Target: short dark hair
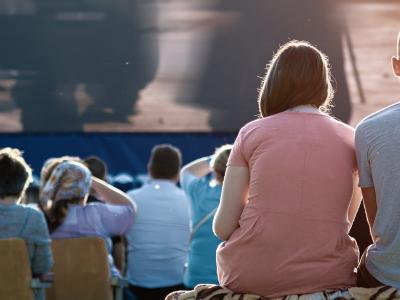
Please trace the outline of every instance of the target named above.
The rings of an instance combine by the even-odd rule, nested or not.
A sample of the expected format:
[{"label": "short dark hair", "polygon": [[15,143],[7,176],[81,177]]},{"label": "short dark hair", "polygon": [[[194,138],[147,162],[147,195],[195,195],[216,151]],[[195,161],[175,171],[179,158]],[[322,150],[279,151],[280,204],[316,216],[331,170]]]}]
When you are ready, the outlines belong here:
[{"label": "short dark hair", "polygon": [[20,150],[11,148],[4,148],[0,150],[0,198],[11,197],[15,197],[20,198],[32,180],[32,170],[23,158]]},{"label": "short dark hair", "polygon": [[100,179],[105,180],[106,180],[107,172],[108,172],[106,163],[103,160],[96,156],[90,156],[84,159],[84,164],[88,167],[92,174],[94,176]]},{"label": "short dark hair", "polygon": [[155,179],[171,179],[178,175],[180,170],[181,164],[181,153],[179,149],[171,145],[167,144],[163,144],[154,146],[151,152],[151,155],[149,163],[149,171],[151,176]]}]

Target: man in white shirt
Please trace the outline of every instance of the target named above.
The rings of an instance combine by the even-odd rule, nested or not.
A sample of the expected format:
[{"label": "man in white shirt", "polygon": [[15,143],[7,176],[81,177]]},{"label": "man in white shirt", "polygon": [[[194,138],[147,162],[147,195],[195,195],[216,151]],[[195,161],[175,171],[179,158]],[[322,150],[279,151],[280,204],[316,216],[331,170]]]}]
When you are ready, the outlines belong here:
[{"label": "man in white shirt", "polygon": [[184,269],[188,254],[190,235],[190,212],[189,203],[183,191],[176,186],[179,179],[179,174],[181,163],[181,153],[178,149],[170,145],[158,145],[153,148],[148,166],[148,170],[151,180],[141,188],[128,192],[129,196],[136,202],[138,210],[136,221],[127,235],[128,247],[128,261],[127,276],[130,286],[130,290],[134,293],[138,300],[162,300],[171,292],[182,288]]}]

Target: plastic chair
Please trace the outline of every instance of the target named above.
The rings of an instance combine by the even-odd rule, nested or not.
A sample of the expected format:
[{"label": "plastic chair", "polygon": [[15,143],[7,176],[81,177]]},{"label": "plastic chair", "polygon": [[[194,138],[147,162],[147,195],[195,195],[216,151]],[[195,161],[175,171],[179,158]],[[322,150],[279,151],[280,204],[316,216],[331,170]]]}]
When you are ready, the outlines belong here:
[{"label": "plastic chair", "polygon": [[94,238],[79,238],[56,240],[52,241],[52,247],[54,259],[54,263],[53,272],[55,273],[54,282],[51,289],[47,290],[46,299],[51,300],[69,300],[73,299],[88,300],[113,300],[113,288],[115,291],[115,300],[122,300],[122,288],[127,285],[124,279],[111,278],[108,261],[108,254],[105,243],[101,238],[92,237]]},{"label": "plastic chair", "polygon": [[0,241],[0,299],[5,300],[45,300],[45,288],[49,288],[51,284],[49,283],[44,283],[37,279],[32,279],[30,265],[27,248],[24,240],[20,239],[5,239]]}]

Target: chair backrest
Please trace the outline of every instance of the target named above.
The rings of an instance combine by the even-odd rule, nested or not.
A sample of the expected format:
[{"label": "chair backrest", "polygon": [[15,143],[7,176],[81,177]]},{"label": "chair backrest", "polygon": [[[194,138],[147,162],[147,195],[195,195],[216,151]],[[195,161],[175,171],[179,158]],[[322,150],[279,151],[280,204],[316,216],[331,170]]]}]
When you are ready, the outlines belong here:
[{"label": "chair backrest", "polygon": [[4,240],[0,240],[0,299],[15,300],[33,300],[34,298],[33,292],[31,288],[31,282],[32,278],[27,248],[23,239],[6,239]]},{"label": "chair backrest", "polygon": [[100,238],[75,238],[73,239],[53,240],[52,245],[54,260],[53,271],[55,275],[53,284],[51,289],[47,290],[46,297],[47,300],[69,300],[74,299],[97,300],[113,300],[111,283],[111,279],[108,262],[108,253],[104,241]]}]

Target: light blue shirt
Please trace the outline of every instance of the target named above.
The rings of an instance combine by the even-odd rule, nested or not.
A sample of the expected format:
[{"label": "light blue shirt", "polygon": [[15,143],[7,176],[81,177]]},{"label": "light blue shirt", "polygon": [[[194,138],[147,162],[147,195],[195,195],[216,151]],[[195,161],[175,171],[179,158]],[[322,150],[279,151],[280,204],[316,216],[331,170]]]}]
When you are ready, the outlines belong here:
[{"label": "light blue shirt", "polygon": [[356,130],[356,148],[360,180],[360,186],[363,188],[374,187],[376,193],[377,211],[372,230],[378,237],[375,243],[368,248],[368,252],[366,258],[366,266],[368,270],[376,279],[385,284],[400,289],[400,186],[399,182],[400,176],[400,102],[378,112],[364,119],[358,126]]},{"label": "light blue shirt", "polygon": [[127,278],[130,284],[141,287],[148,288],[159,288],[177,285],[183,283],[184,266],[186,262],[189,248],[190,230],[190,210],[188,201],[183,191],[176,186],[173,182],[166,180],[152,180],[139,189],[128,192],[128,195],[134,200],[137,205],[137,217],[135,223],[126,236],[128,243],[128,259]]},{"label": "light blue shirt", "polygon": [[[185,286],[192,288],[198,284],[204,283],[213,284],[218,284],[216,268],[216,250],[221,241],[214,235],[212,228],[213,216],[208,221],[201,226],[192,238],[189,256],[187,272],[185,273],[184,282]],[[211,175],[199,178],[187,171],[182,174],[181,180],[181,184],[185,192],[191,200],[192,224],[193,227],[219,205],[220,198],[222,189],[220,184],[213,184]]]},{"label": "light blue shirt", "polygon": [[26,241],[32,272],[36,274],[43,274],[49,272],[53,262],[51,248],[51,241],[49,235],[48,228],[43,215],[41,212],[31,207],[16,204],[8,205],[0,203],[0,239],[20,238]]}]

